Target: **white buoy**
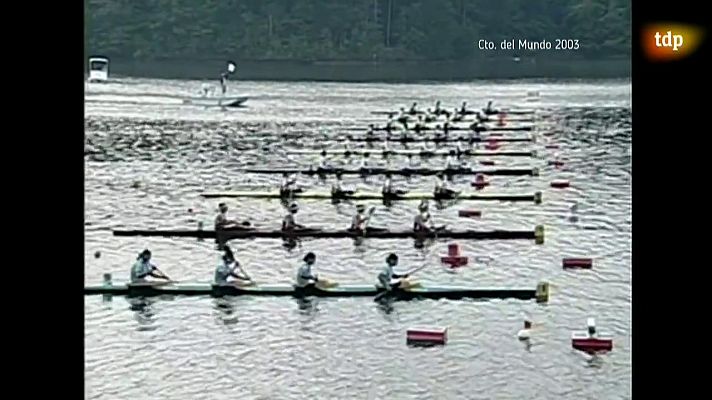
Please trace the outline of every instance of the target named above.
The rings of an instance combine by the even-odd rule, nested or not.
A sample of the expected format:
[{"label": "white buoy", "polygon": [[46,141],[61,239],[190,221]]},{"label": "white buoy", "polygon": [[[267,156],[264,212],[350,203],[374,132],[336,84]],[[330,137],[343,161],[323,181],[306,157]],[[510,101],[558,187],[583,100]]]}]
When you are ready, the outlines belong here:
[{"label": "white buoy", "polygon": [[525,320],[524,323],[524,329],[520,330],[517,335],[518,339],[521,340],[529,340],[531,335],[530,336],[531,330],[531,323],[529,320]]}]

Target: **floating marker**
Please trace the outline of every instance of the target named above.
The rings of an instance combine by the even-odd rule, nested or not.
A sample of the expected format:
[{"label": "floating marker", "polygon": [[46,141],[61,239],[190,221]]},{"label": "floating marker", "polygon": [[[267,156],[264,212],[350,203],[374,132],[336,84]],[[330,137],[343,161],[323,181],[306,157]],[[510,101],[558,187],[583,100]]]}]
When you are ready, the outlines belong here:
[{"label": "floating marker", "polygon": [[478,188],[476,189],[481,189],[487,186],[490,184],[486,179],[484,175],[485,174],[477,174],[472,182],[471,181],[471,186]]},{"label": "floating marker", "polygon": [[448,328],[412,328],[407,330],[407,345],[445,345],[447,341],[447,332]]},{"label": "floating marker", "polygon": [[555,144],[547,144],[546,143],[545,148],[550,149],[559,149],[559,145]]},{"label": "floating marker", "polygon": [[503,135],[503,133],[499,132],[494,132],[489,134],[490,137],[502,137]]},{"label": "floating marker", "polygon": [[588,327],[588,331],[578,331],[572,333],[572,348],[591,354],[603,352],[611,351],[613,347],[613,341],[609,334],[597,334],[594,318],[588,318],[587,323]]},{"label": "floating marker", "polygon": [[498,150],[501,146],[501,144],[496,140],[491,140],[487,142],[484,147],[488,150]]},{"label": "floating marker", "polygon": [[491,160],[481,160],[480,163],[482,165],[488,166],[492,166],[495,165],[495,161]]},{"label": "floating marker", "polygon": [[476,217],[481,217],[483,213],[479,210],[459,210],[458,212],[458,216],[461,217],[471,218]]},{"label": "floating marker", "polygon": [[564,162],[560,160],[549,160],[548,163],[548,165],[558,167],[562,167],[564,164]]},{"label": "floating marker", "polygon": [[570,187],[570,182],[567,180],[555,180],[550,183],[550,186],[553,188],[566,188]]},{"label": "floating marker", "polygon": [[468,258],[461,255],[459,245],[455,243],[448,244],[448,255],[444,257],[441,257],[441,262],[449,265],[453,268],[456,268],[464,266],[468,264]]},{"label": "floating marker", "polygon": [[591,269],[593,265],[593,260],[590,258],[564,258],[562,261],[562,267],[565,269]]},{"label": "floating marker", "polygon": [[101,253],[100,251],[96,251],[94,254],[94,257],[98,259],[99,258],[101,257]]}]

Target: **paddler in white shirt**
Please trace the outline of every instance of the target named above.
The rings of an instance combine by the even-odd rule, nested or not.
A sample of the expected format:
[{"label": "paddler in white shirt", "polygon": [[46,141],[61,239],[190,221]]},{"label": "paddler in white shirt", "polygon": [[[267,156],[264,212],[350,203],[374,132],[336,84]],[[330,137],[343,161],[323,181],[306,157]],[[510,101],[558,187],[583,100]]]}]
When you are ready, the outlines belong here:
[{"label": "paddler in white shirt", "polygon": [[147,249],[140,253],[130,272],[131,284],[142,283],[146,283],[148,276],[167,281],[171,280],[154,265],[150,261],[152,256],[151,251]]},{"label": "paddler in white shirt", "polygon": [[296,287],[303,289],[310,287],[314,287],[319,280],[317,274],[313,273],[311,269],[316,260],[316,255],[310,251],[303,259],[303,263],[298,269],[296,276]]},{"label": "paddler in white shirt", "polygon": [[283,197],[287,197],[294,193],[297,193],[303,191],[297,187],[297,179],[296,175],[291,175],[291,177],[289,173],[283,173],[283,178],[280,187],[280,195]]},{"label": "paddler in white shirt", "polygon": [[370,168],[369,163],[369,154],[368,152],[364,152],[362,156],[361,160],[359,163],[359,169],[364,170],[366,170]]},{"label": "paddler in white shirt", "polygon": [[392,252],[386,259],[386,264],[382,271],[379,274],[377,278],[380,285],[388,291],[391,291],[398,288],[401,284],[403,279],[408,278],[409,274],[399,274],[394,271],[394,267],[398,265],[398,256]]},{"label": "paddler in white shirt", "polygon": [[225,203],[219,203],[219,213],[216,217],[214,226],[215,230],[238,229],[244,229],[250,226],[250,222],[246,221],[240,223],[234,220],[231,220],[227,217],[228,207]]},{"label": "paddler in white shirt", "polygon": [[429,206],[428,202],[424,200],[419,204],[418,209],[419,213],[415,216],[413,228],[414,232],[430,232],[436,229],[435,228],[429,212]]},{"label": "paddler in white shirt", "polygon": [[398,189],[393,186],[392,181],[392,173],[386,173],[385,178],[382,189],[382,193],[383,197],[390,197],[403,195],[407,193],[407,190]]},{"label": "paddler in white shirt", "polygon": [[306,229],[304,226],[296,223],[295,216],[298,211],[299,207],[298,207],[297,203],[291,203],[288,208],[289,212],[283,219],[282,226],[282,230],[287,232],[302,229]]},{"label": "paddler in white shirt", "polygon": [[449,188],[446,181],[445,176],[446,175],[441,172],[436,175],[436,182],[434,190],[434,197],[437,199],[448,198],[452,198],[457,196],[458,192],[455,191]]},{"label": "paddler in white shirt", "polygon": [[[214,279],[216,285],[235,284],[243,285],[252,283],[251,279],[241,267],[239,263],[236,259],[232,251],[229,247],[225,246],[221,262],[216,269]],[[242,275],[238,272],[242,272]]]},{"label": "paddler in white shirt", "polygon": [[362,204],[358,204],[356,207],[357,214],[353,216],[351,225],[349,229],[351,231],[362,232],[366,229],[366,225],[370,219],[370,215],[365,215],[366,207]]},{"label": "paddler in white shirt", "polygon": [[332,185],[331,190],[332,197],[337,198],[355,194],[355,190],[345,190],[342,185],[342,173],[338,171],[335,175],[335,179]]},{"label": "paddler in white shirt", "polygon": [[329,162],[329,159],[325,153],[324,152],[320,155],[319,162],[317,168],[317,169],[322,170],[327,170],[332,168]]},{"label": "paddler in white shirt", "polygon": [[457,157],[455,150],[450,150],[450,151],[446,159],[446,161],[444,169],[447,170],[454,169],[458,169],[460,165],[460,163]]}]

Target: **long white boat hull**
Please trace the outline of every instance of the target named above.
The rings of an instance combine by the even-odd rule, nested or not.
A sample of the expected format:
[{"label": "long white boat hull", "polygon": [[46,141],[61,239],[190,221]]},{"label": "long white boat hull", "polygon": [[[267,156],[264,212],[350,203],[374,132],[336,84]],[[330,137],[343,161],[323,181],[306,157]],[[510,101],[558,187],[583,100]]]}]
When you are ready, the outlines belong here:
[{"label": "long white boat hull", "polygon": [[183,99],[183,103],[187,104],[210,107],[238,107],[248,100],[248,97],[244,96],[233,96],[231,97],[199,97],[187,98]]}]

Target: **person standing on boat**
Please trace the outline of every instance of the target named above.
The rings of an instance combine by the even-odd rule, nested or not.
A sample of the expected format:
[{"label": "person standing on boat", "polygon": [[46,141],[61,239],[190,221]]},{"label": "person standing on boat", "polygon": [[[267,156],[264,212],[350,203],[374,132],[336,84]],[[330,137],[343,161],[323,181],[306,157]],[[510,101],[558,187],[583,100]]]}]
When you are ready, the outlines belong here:
[{"label": "person standing on boat", "polygon": [[305,227],[301,225],[296,223],[295,216],[297,213],[299,208],[297,203],[291,203],[288,207],[289,213],[283,218],[282,227],[282,231],[285,232],[292,231],[300,229],[305,229]]},{"label": "person standing on boat", "polygon": [[[231,283],[236,283],[243,284],[252,282],[251,278],[243,271],[238,261],[236,260],[232,251],[228,246],[225,246],[221,264],[216,269],[214,278],[215,284],[220,285]],[[240,275],[239,272],[241,272],[245,275]]]},{"label": "person standing on boat", "polygon": [[150,276],[151,277],[168,281],[171,279],[157,269],[157,267],[150,262],[152,256],[151,251],[147,249],[140,253],[136,261],[132,267],[130,275],[131,283],[142,283],[147,282],[146,278]]},{"label": "person standing on boat", "polygon": [[311,269],[316,260],[316,255],[310,251],[303,259],[304,263],[299,268],[297,272],[296,279],[296,287],[303,289],[310,287],[314,287],[319,280],[317,274],[313,273]]},{"label": "person standing on boat", "polygon": [[398,263],[398,257],[395,253],[390,253],[386,259],[386,264],[384,268],[378,276],[378,281],[382,287],[386,289],[386,291],[391,291],[398,288],[401,284],[403,279],[408,278],[409,274],[398,274],[394,272],[394,268]]},{"label": "person standing on boat", "polygon": [[240,223],[237,221],[231,220],[227,217],[228,207],[225,203],[219,203],[219,213],[215,219],[215,230],[235,229],[249,226],[252,225],[247,221]]}]

